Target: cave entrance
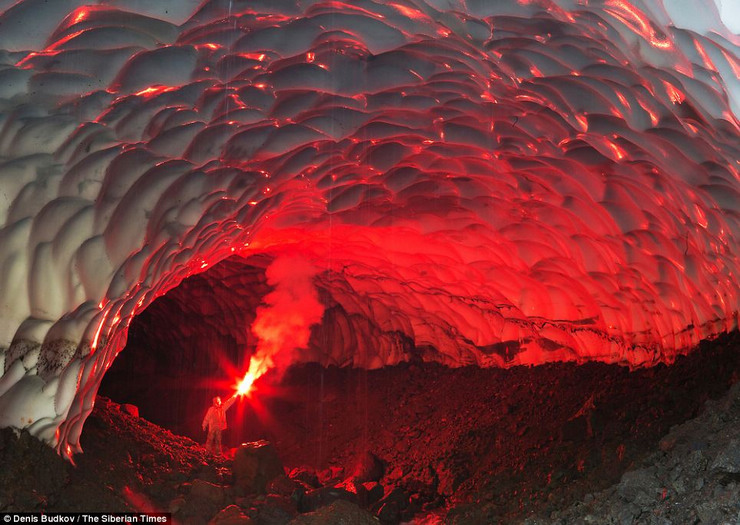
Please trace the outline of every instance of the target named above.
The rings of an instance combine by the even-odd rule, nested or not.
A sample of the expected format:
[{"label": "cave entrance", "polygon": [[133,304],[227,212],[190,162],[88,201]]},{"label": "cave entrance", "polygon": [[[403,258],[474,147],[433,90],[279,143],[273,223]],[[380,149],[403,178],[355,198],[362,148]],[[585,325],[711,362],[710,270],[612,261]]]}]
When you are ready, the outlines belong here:
[{"label": "cave entrance", "polygon": [[[225,398],[232,394],[236,377],[245,372],[257,342],[250,329],[263,298],[270,290],[264,271],[271,261],[270,257],[257,255],[249,258],[231,257],[198,274],[185,279],[175,288],[156,300],[133,319],[128,331],[127,344],[104,377],[99,393],[119,403],[129,403],[137,406],[142,417],[176,433],[204,443],[205,436],[201,427],[202,419],[214,396]],[[256,438],[253,410],[249,403],[237,403],[228,413],[229,428],[224,434],[224,446],[233,446],[241,442]]]},{"label": "cave entrance", "polygon": [[[323,442],[326,400],[340,400],[357,421],[358,436],[368,436],[366,416],[370,402],[366,376],[369,365],[392,358],[403,361],[406,354],[420,361],[419,352],[409,337],[397,330],[385,330],[354,305],[359,295],[340,274],[325,272],[302,274],[300,258],[279,259],[279,255],[258,254],[245,258],[234,256],[182,281],[179,285],[154,301],[133,319],[127,333],[127,344],[103,378],[99,393],[118,403],[136,405],[142,418],[203,444],[206,437],[201,426],[204,415],[214,396],[229,397],[249,367],[249,362],[261,341],[251,332],[259,311],[282,284],[304,291],[281,295],[280,303],[293,302],[303,315],[307,309],[314,313],[302,320],[302,327],[311,327],[307,340],[298,335],[294,318],[287,324],[291,346],[272,354],[276,367],[260,379],[254,396],[237,402],[227,413],[228,428],[223,437],[224,448],[259,439],[287,440],[286,450],[297,458],[307,452],[317,464],[329,458]],[[301,274],[309,279],[322,313],[306,298],[305,279],[275,279],[278,266],[291,275]],[[324,387],[327,367],[333,367],[337,377],[345,377],[329,394]],[[313,435],[313,444],[308,447],[302,437],[297,441],[291,437]],[[286,415],[299,427],[277,420]],[[295,312],[276,309],[289,317]]]}]

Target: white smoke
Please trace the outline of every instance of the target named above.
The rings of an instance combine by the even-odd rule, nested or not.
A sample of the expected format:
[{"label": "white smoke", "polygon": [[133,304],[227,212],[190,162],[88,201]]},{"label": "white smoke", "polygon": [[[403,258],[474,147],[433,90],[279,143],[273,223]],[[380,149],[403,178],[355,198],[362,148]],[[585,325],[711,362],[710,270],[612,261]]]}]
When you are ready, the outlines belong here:
[{"label": "white smoke", "polygon": [[264,297],[264,306],[259,307],[251,330],[259,339],[250,369],[258,377],[268,369],[276,368],[281,372],[294,360],[292,356],[295,351],[307,347],[312,326],[320,322],[324,312],[324,306],[319,300],[318,293],[313,280],[319,270],[309,261],[301,256],[289,255],[281,255],[276,258],[266,270],[267,281],[274,289]]}]

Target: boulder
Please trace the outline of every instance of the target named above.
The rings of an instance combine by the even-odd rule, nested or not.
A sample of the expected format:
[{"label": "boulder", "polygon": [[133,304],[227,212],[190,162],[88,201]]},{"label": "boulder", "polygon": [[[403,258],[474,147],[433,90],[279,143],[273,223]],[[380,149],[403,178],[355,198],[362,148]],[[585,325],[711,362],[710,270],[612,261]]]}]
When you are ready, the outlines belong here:
[{"label": "boulder", "polygon": [[735,475],[740,474],[740,440],[737,439],[733,439],[728,442],[723,443],[716,457],[712,463],[710,469],[713,472],[717,472],[725,474]]},{"label": "boulder", "polygon": [[403,488],[397,487],[392,490],[379,501],[372,506],[372,510],[376,512],[381,522],[386,523],[398,523],[401,513],[409,507],[409,495]]},{"label": "boulder", "polygon": [[384,495],[384,487],[380,483],[376,482],[366,482],[362,484],[362,485],[365,490],[366,496],[366,501],[368,505],[372,505],[381,499]]},{"label": "boulder", "polygon": [[180,496],[170,501],[168,508],[168,512],[175,514],[182,508],[186,505],[186,501],[184,497]]},{"label": "boulder", "polygon": [[408,472],[401,466],[397,466],[391,470],[387,477],[388,482],[393,483],[402,479]]},{"label": "boulder", "polygon": [[617,493],[622,500],[629,503],[634,503],[637,507],[646,508],[655,502],[660,492],[660,488],[659,483],[655,476],[654,468],[646,468],[627,472],[624,474],[621,481],[617,487]]},{"label": "boulder", "polygon": [[267,441],[262,440],[255,442],[242,444],[235,452],[232,470],[234,485],[247,493],[264,494],[268,483],[275,478],[284,474],[284,469],[273,446]]},{"label": "boulder", "polygon": [[123,404],[121,405],[120,406],[120,410],[125,413],[138,418],[139,416],[139,411],[138,407],[132,404]]},{"label": "boulder", "polygon": [[387,524],[395,524],[399,522],[401,515],[401,511],[400,507],[398,503],[394,501],[390,501],[383,504],[380,508],[377,513],[378,520],[382,523]]},{"label": "boulder", "polygon": [[223,486],[213,484],[200,479],[195,479],[192,483],[188,497],[188,501],[197,500],[202,500],[215,505],[221,505],[225,503],[226,499],[226,494]]},{"label": "boulder", "polygon": [[298,514],[296,502],[291,497],[270,494],[265,497],[263,504],[260,506],[257,521],[262,525],[285,525],[294,517]]},{"label": "boulder", "polygon": [[342,477],[344,472],[344,468],[340,466],[332,466],[317,473],[320,485],[330,485],[340,481]]},{"label": "boulder", "polygon": [[409,498],[409,493],[401,487],[396,487],[391,490],[381,501],[383,503],[391,501],[395,501],[400,504],[401,508],[405,508],[408,504]]},{"label": "boulder", "polygon": [[176,522],[185,524],[196,523],[206,523],[221,509],[228,503],[225,488],[200,479],[195,479],[192,483],[189,493],[181,498],[177,498],[171,502],[170,506]]},{"label": "boulder", "polygon": [[296,467],[290,471],[289,478],[300,483],[308,489],[321,487],[318,476],[315,470],[310,467]]},{"label": "boulder", "polygon": [[383,462],[376,456],[373,453],[367,452],[361,455],[357,460],[352,477],[357,483],[374,482],[378,482],[383,477],[385,468]]},{"label": "boulder", "polygon": [[298,516],[288,523],[290,525],[378,525],[378,522],[373,515],[361,508],[357,504],[344,500],[337,500],[329,505],[307,514],[303,514]]},{"label": "boulder", "polygon": [[253,520],[244,514],[241,508],[235,505],[230,505],[223,509],[209,521],[209,525],[250,525],[255,524]]},{"label": "boulder", "polygon": [[303,512],[309,512],[328,505],[338,500],[343,500],[358,504],[358,495],[341,487],[333,487],[323,487],[307,492],[302,499],[300,510]]},{"label": "boulder", "polygon": [[274,494],[286,496],[293,496],[297,493],[301,495],[306,492],[303,485],[297,481],[294,480],[285,475],[279,475],[269,481],[266,487],[266,492],[269,494]]}]

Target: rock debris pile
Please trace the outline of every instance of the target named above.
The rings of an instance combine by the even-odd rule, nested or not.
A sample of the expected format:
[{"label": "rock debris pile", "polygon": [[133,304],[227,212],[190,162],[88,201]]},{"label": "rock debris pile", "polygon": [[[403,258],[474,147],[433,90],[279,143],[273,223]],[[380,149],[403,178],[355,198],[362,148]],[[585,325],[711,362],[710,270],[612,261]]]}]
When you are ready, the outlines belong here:
[{"label": "rock debris pile", "polygon": [[740,402],[740,383],[736,383],[726,396],[719,400],[708,401],[704,412],[698,417],[675,427],[659,442],[659,450],[644,460],[637,468],[626,473],[618,484],[602,492],[587,495],[582,501],[561,512],[553,512],[548,519],[534,519],[526,521],[529,525],[550,524],[626,524],[639,523],[661,525],[690,523],[699,524],[729,524],[740,523]]}]

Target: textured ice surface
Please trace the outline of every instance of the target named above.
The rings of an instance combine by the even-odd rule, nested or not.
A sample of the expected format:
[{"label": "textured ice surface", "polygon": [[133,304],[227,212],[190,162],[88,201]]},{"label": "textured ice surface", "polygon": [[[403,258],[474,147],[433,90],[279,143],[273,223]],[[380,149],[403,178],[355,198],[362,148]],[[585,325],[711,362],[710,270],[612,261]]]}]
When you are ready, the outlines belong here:
[{"label": "textured ice surface", "polygon": [[695,31],[653,1],[602,0],[328,2],[300,1],[112,2],[87,8],[81,0],[0,2],[0,346],[0,425],[27,429],[68,455],[79,449],[79,436],[101,378],[125,343],[131,317],[183,280],[231,256],[308,261],[315,286],[347,313],[324,348],[293,357],[373,368],[407,359],[397,336],[409,338],[428,359],[456,365],[503,366],[559,360],[599,360],[639,366],[670,360],[704,338],[737,327],[740,190],[737,106],[738,43],[709,6],[697,11]]}]

